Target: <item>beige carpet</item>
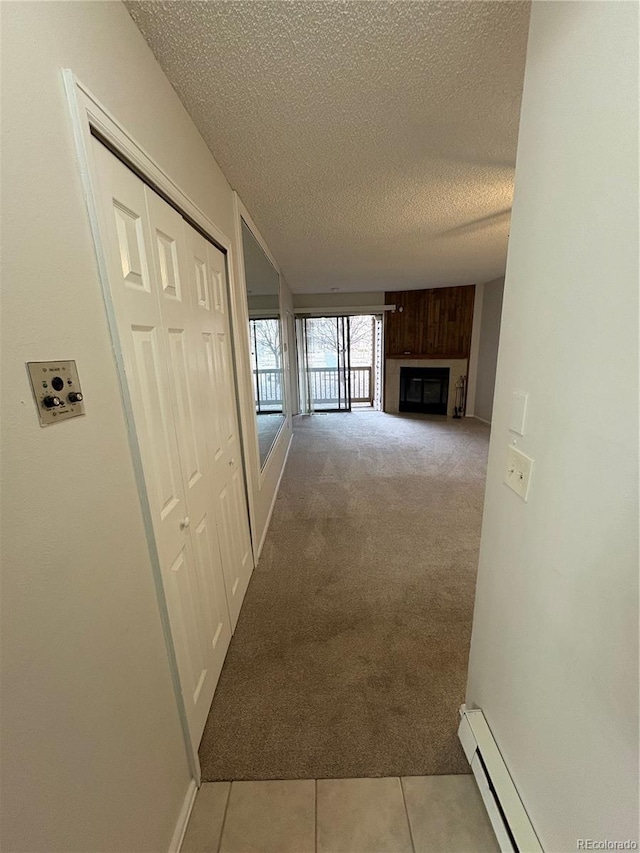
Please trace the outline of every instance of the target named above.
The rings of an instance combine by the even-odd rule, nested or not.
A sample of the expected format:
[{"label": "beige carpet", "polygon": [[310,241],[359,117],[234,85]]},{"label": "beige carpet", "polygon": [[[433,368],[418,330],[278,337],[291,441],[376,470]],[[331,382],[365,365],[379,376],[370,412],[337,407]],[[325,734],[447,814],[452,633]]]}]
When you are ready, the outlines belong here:
[{"label": "beige carpet", "polygon": [[200,749],[203,780],[400,776],[467,773],[469,769],[456,737],[459,705],[464,701],[489,430],[477,421],[358,412],[295,418],[294,440],[261,559],[252,578],[211,709]]}]

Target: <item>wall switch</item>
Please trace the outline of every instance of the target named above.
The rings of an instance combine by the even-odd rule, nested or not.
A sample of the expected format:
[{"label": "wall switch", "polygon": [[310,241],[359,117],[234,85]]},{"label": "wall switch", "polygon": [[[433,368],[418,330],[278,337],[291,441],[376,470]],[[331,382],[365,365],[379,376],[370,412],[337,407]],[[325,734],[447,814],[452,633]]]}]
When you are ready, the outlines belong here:
[{"label": "wall switch", "polygon": [[511,444],[508,449],[504,482],[525,501],[527,501],[533,465],[533,460],[513,446]]},{"label": "wall switch", "polygon": [[45,427],[59,422],[85,414],[82,391],[75,360],[63,361],[33,362],[27,362],[27,369],[41,426]]},{"label": "wall switch", "polygon": [[528,394],[522,392],[514,391],[512,395],[511,416],[509,430],[519,435],[524,435],[525,429],[525,422],[528,398]]}]

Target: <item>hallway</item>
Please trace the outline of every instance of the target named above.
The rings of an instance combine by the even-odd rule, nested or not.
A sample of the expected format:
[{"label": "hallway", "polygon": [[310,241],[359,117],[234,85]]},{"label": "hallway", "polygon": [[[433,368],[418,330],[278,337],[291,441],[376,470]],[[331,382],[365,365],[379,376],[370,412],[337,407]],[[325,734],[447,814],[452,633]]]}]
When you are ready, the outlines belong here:
[{"label": "hallway", "polygon": [[373,412],[296,417],[294,439],[263,553],[251,582],[215,696],[200,749],[204,781],[399,776],[469,773],[469,768],[456,737],[459,704],[463,703],[474,596],[489,428],[475,420],[454,421],[425,416],[396,416]]}]

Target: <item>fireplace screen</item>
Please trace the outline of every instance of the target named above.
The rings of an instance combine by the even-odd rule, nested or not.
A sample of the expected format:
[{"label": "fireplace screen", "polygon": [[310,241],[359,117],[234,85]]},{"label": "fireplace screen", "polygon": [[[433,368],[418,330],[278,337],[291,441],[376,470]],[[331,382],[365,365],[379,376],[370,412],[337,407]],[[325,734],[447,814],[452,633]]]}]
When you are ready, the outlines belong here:
[{"label": "fireplace screen", "polygon": [[400,388],[399,411],[447,415],[447,410],[449,379],[449,368],[400,367]]}]

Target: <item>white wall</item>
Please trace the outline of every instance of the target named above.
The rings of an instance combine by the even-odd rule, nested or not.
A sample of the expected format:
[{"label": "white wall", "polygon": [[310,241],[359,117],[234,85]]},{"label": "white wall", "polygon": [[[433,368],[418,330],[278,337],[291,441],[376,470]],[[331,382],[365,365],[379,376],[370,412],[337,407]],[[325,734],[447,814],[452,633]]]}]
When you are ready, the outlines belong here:
[{"label": "white wall", "polygon": [[303,309],[334,308],[364,306],[385,306],[385,293],[381,291],[373,292],[349,292],[308,294],[298,293],[293,294],[293,304],[296,309]]},{"label": "white wall", "polygon": [[[234,236],[232,191],[125,9],[119,2],[2,2],[2,154],[3,158],[2,431],[2,849],[14,851],[159,851],[167,849],[189,779],[119,395],[117,379],[61,77],[62,67],[70,67],[229,238]],[[77,359],[88,415],[44,430],[39,427],[24,362],[54,358]],[[278,472],[275,465],[262,491],[257,515],[264,521]]]},{"label": "white wall", "polygon": [[503,296],[504,278],[501,278],[485,283],[482,289],[482,307],[474,401],[474,415],[486,421],[491,422],[493,404],[501,318]]},{"label": "white wall", "polygon": [[294,297],[283,277],[281,278],[285,286],[282,291],[282,302],[281,306],[283,327],[285,366],[287,385],[288,414],[292,416],[299,414],[300,407],[298,381],[297,348],[294,307]]},{"label": "white wall", "polygon": [[475,397],[477,377],[478,361],[482,316],[482,307],[484,284],[476,284],[474,292],[474,303],[472,325],[467,382],[465,413],[467,417],[473,417],[475,412]]},{"label": "white wall", "polygon": [[284,326],[286,338],[286,361],[288,365],[289,397],[289,411],[292,416],[296,415],[300,413],[300,403],[298,381],[297,348],[295,321],[295,316],[293,310],[293,298],[285,307],[284,314]]},{"label": "white wall", "polygon": [[[533,4],[516,171],[515,194],[507,268],[467,701],[482,708],[546,851],[576,850],[576,838],[621,840],[638,838],[638,8],[636,3],[540,2]],[[509,432],[510,398],[515,389],[530,393],[527,433],[517,444],[535,460],[529,502],[524,503],[502,483]]]}]

